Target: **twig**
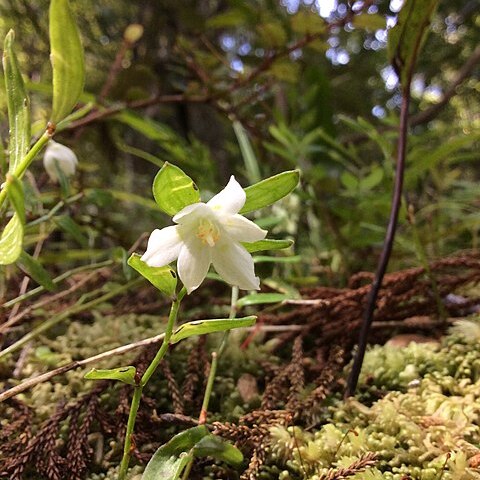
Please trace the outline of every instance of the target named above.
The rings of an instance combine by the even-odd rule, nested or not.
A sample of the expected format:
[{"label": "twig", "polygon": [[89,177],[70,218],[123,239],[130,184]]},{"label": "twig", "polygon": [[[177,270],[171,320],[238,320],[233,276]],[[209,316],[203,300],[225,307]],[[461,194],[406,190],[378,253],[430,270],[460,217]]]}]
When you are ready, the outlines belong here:
[{"label": "twig", "polygon": [[409,124],[412,126],[416,126],[428,122],[437,116],[443,108],[447,105],[451,98],[458,93],[457,89],[472,72],[476,66],[480,61],[480,45],[478,45],[472,54],[458,72],[457,75],[451,85],[447,89],[439,102],[427,109],[418,113],[410,118]]},{"label": "twig", "polygon": [[398,215],[401,203],[406,152],[406,148],[408,127],[408,112],[410,100],[410,94],[409,90],[402,95],[402,102],[399,127],[400,133],[398,142],[397,161],[395,182],[390,215],[384,243],[373,283],[370,290],[360,332],[358,344],[358,348],[351,371],[349,376],[345,393],[345,398],[352,396],[356,389],[366,349],[369,331],[373,320],[373,316],[379,291],[385,274],[392,249],[398,220]]},{"label": "twig", "polygon": [[[96,268],[100,268],[106,266],[112,265],[115,262],[112,260],[106,260],[106,261],[85,265],[83,265],[67,271],[52,280],[53,284],[57,284],[73,275],[78,273]],[[5,309],[10,307],[16,304],[29,299],[34,296],[46,290],[43,286],[39,286],[29,291],[22,295],[16,297],[6,302],[2,305],[0,307]]]},{"label": "twig", "polygon": [[161,342],[166,334],[163,333],[156,336],[147,338],[136,342],[109,350],[85,359],[79,361],[75,361],[66,365],[29,379],[14,387],[0,393],[0,403],[12,397],[29,389],[38,384],[49,380],[54,377],[83,366],[109,358],[116,355],[120,355],[131,351],[140,347],[151,345]]},{"label": "twig", "polygon": [[[12,317],[7,320],[4,324],[0,325],[0,334],[9,328],[17,323],[32,311],[39,308],[43,307],[62,298],[67,296],[80,288],[87,283],[102,270],[96,270],[86,276],[66,290],[64,290],[54,295],[47,298],[41,300],[27,307],[19,313]],[[19,307],[19,303],[14,306]]]},{"label": "twig", "polygon": [[12,353],[42,333],[48,330],[57,324],[68,318],[72,315],[78,313],[88,310],[118,295],[139,284],[144,279],[140,277],[114,289],[109,290],[106,294],[100,296],[86,303],[82,303],[81,298],[76,304],[60,313],[53,316],[30,331],[17,341],[0,352],[0,359]]}]

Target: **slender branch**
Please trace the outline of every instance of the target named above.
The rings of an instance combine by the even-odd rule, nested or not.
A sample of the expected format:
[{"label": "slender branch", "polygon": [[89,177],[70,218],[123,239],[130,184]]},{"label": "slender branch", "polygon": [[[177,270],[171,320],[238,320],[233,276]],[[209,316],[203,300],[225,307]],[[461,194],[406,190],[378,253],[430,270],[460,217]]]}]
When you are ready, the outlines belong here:
[{"label": "slender branch", "polygon": [[68,364],[45,373],[32,378],[30,378],[18,385],[0,393],[0,403],[33,387],[38,384],[45,382],[56,376],[60,375],[72,370],[94,363],[104,360],[113,356],[127,353],[138,348],[158,343],[164,339],[166,333],[163,333],[158,335],[112,349],[82,360],[72,362]]},{"label": "slender branch", "polygon": [[358,347],[347,383],[347,387],[345,393],[345,398],[352,396],[355,392],[364,358],[367,343],[368,335],[373,319],[373,315],[376,305],[376,301],[389,260],[393,245],[402,195],[408,126],[408,114],[410,99],[410,90],[408,86],[403,92],[400,119],[395,183],[389,220],[383,248],[376,272],[374,281],[368,295],[367,306],[365,310],[358,343]]},{"label": "slender branch", "polygon": [[25,344],[47,330],[73,315],[90,309],[120,294],[141,283],[143,277],[139,277],[125,284],[114,289],[109,290],[106,294],[100,296],[86,303],[81,303],[81,301],[69,308],[45,321],[30,331],[17,341],[0,352],[0,359],[5,357],[17,350]]},{"label": "slender branch", "polygon": [[429,108],[416,114],[410,118],[409,125],[414,126],[428,122],[435,118],[448,103],[452,97],[453,97],[458,93],[457,89],[470,75],[476,66],[480,61],[480,44],[474,51],[457,73],[455,78],[442,97],[440,101]]},{"label": "slender branch", "polygon": [[[0,334],[3,333],[22,319],[31,312],[47,305],[69,295],[79,289],[97,275],[102,270],[96,270],[82,278],[67,289],[56,294],[43,299],[35,303],[30,305],[20,312],[8,318],[6,322],[0,325]],[[14,308],[20,306],[17,303]]]},{"label": "slender branch", "polygon": [[[34,377],[30,378],[19,384],[11,388],[0,393],[0,403],[54,377],[75,369],[104,360],[113,356],[125,354],[142,347],[156,344],[164,340],[165,333],[164,333],[129,344],[118,347],[95,355],[82,360],[72,362],[68,364]],[[263,331],[272,332],[278,332],[304,329],[304,325],[265,325],[260,327]],[[385,325],[379,324],[375,324],[376,327],[380,327],[391,328],[391,322],[385,322]],[[252,331],[254,327],[248,327],[247,330]],[[198,424],[197,419],[193,423]]]},{"label": "slender branch", "polygon": [[[106,260],[104,261],[80,266],[65,272],[52,280],[53,284],[57,284],[70,277],[78,273],[111,265],[115,262],[112,260]],[[6,302],[2,305],[0,305],[0,309],[4,309],[9,308],[16,304],[29,299],[45,291],[45,287],[39,286],[29,291],[22,295],[16,297]]]}]

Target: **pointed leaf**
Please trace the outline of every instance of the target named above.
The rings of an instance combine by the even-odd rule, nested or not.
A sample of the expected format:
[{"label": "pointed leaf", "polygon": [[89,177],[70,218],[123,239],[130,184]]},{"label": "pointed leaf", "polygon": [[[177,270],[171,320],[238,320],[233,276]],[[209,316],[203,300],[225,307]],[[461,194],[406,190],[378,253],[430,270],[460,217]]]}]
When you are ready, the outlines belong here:
[{"label": "pointed leaf", "polygon": [[251,144],[246,132],[244,128],[240,122],[234,120],[233,124],[233,128],[239,144],[244,162],[249,182],[257,182],[261,180],[259,165]]},{"label": "pointed leaf", "polygon": [[3,64],[7,99],[9,123],[10,134],[9,149],[10,155],[9,172],[13,173],[30,148],[31,131],[30,110],[30,103],[19,68],[17,59],[13,48],[14,36],[13,30],[10,30],[5,39],[3,58]]},{"label": "pointed leaf", "polygon": [[177,276],[174,270],[168,266],[160,267],[151,267],[141,260],[140,256],[137,254],[132,254],[127,263],[158,289],[165,294],[170,297],[174,296],[177,283]]},{"label": "pointed leaf", "polygon": [[364,14],[355,15],[353,18],[353,24],[355,28],[359,28],[368,30],[372,32],[382,29],[386,29],[386,18],[382,15],[378,14],[374,14],[362,13]]},{"label": "pointed leaf", "polygon": [[209,456],[231,465],[238,466],[243,462],[243,453],[237,448],[216,435],[209,434],[202,438],[193,448],[193,455],[196,457],[204,457]]},{"label": "pointed leaf", "polygon": [[292,246],[294,242],[291,240],[284,240],[266,239],[255,242],[247,243],[241,243],[249,253],[260,251],[271,250],[276,250],[288,248]]},{"label": "pointed leaf", "polygon": [[396,72],[399,77],[403,90],[409,89],[413,72],[420,50],[425,39],[431,16],[436,8],[439,0],[406,0],[398,16],[397,24],[393,28],[389,30],[388,39],[388,57]]},{"label": "pointed leaf", "polygon": [[142,476],[142,480],[175,480],[179,479],[182,472],[185,467],[193,457],[192,449],[200,440],[210,434],[204,425],[188,429],[176,435],[168,442],[157,450],[148,463]]},{"label": "pointed leaf", "polygon": [[50,276],[37,259],[34,258],[25,252],[21,252],[20,258],[19,260],[21,269],[29,276],[33,279],[39,284],[49,291],[53,291],[57,289]]},{"label": "pointed leaf", "polygon": [[229,319],[215,319],[195,321],[184,324],[177,328],[173,334],[170,341],[171,344],[176,343],[185,338],[193,336],[197,336],[211,333],[230,330],[236,328],[241,328],[253,326],[255,324],[257,317],[255,316],[248,316],[248,317]]},{"label": "pointed leaf", "polygon": [[0,238],[0,265],[8,265],[15,262],[21,254],[22,250],[23,235],[24,231],[23,225],[16,212],[7,224]]},{"label": "pointed leaf", "polygon": [[98,369],[94,368],[84,375],[84,378],[88,380],[114,380],[122,382],[131,385],[136,385],[135,378],[136,372],[136,368],[133,366],[127,366],[111,369]]},{"label": "pointed leaf", "polygon": [[193,203],[200,202],[200,194],[198,188],[191,178],[186,175],[180,168],[167,162],[163,166],[156,176],[153,183],[153,194],[156,202],[160,209],[172,216],[173,216],[185,207]]},{"label": "pointed leaf", "polygon": [[239,299],[236,304],[239,307],[243,307],[251,305],[263,304],[276,303],[282,302],[284,300],[291,298],[289,295],[278,293],[253,293],[245,296]]},{"label": "pointed leaf", "polygon": [[76,104],[83,90],[85,76],[84,55],[79,33],[76,23],[72,14],[68,0],[51,0],[49,14],[50,23],[49,30],[51,49],[50,57],[53,70],[53,103],[51,120],[54,124],[63,119],[68,115]]},{"label": "pointed leaf", "polygon": [[55,223],[64,231],[71,235],[74,240],[82,247],[87,248],[88,246],[88,240],[83,233],[81,228],[70,216],[66,215],[62,215],[54,218]]},{"label": "pointed leaf", "polygon": [[299,255],[289,256],[282,257],[278,256],[265,256],[260,255],[252,257],[254,258],[254,263],[297,263],[301,261],[303,256]]},{"label": "pointed leaf", "polygon": [[246,200],[244,207],[240,211],[241,214],[250,212],[272,204],[289,194],[298,184],[300,176],[299,170],[293,170],[284,172],[261,181],[255,184],[245,188]]}]

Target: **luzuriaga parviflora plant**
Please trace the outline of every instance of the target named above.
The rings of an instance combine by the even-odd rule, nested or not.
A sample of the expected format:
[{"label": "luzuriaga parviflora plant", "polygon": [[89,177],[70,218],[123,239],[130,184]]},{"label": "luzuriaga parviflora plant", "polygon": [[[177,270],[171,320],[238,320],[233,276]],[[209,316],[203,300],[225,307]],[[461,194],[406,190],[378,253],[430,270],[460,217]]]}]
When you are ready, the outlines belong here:
[{"label": "luzuriaga parviflora plant", "polygon": [[78,160],[76,154],[69,148],[57,142],[50,140],[44,154],[43,161],[44,167],[51,180],[58,183],[62,175],[68,178],[74,175],[78,164]]},{"label": "luzuriaga parviflora plant", "polygon": [[[126,479],[132,449],[135,421],[143,390],[168,350],[169,345],[191,336],[223,331],[224,335],[218,350],[213,354],[198,425],[175,436],[171,441],[159,448],[145,469],[143,480],[168,479],[188,478],[194,457],[210,456],[233,465],[238,465],[244,460],[240,450],[209,433],[205,425],[218,359],[227,345],[228,334],[231,329],[254,325],[256,317],[235,318],[238,290],[259,290],[261,280],[255,276],[252,253],[256,251],[285,248],[291,245],[290,241],[265,239],[267,232],[242,215],[272,204],[290,193],[298,185],[299,171],[284,172],[243,189],[233,176],[223,190],[206,203],[201,201],[199,190],[193,181],[178,167],[165,163],[155,178],[153,185],[154,198],[160,209],[171,216],[176,225],[154,230],[149,239],[146,251],[142,257],[133,253],[128,263],[162,292],[171,298],[172,304],[162,344],[155,357],[141,378],[137,377],[134,366],[130,366],[109,370],[93,370],[85,376],[90,379],[115,379],[134,386],[134,392],[128,420],[122,461],[120,467],[119,480]],[[180,304],[184,296],[196,290],[206,277],[212,264],[221,279],[232,286],[232,297],[229,317],[186,323],[174,330]],[[168,264],[177,259],[176,273]],[[181,283],[177,286],[177,273]]]}]

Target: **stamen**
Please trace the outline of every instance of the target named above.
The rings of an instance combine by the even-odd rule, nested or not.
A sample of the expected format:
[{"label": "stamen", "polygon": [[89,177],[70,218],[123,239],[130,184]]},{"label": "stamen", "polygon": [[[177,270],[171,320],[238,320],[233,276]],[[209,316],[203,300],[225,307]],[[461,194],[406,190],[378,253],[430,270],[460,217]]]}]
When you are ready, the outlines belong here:
[{"label": "stamen", "polygon": [[211,247],[215,246],[215,245],[218,240],[220,236],[219,229],[214,223],[209,220],[204,219],[200,221],[198,226],[196,236],[201,240],[203,244]]}]

